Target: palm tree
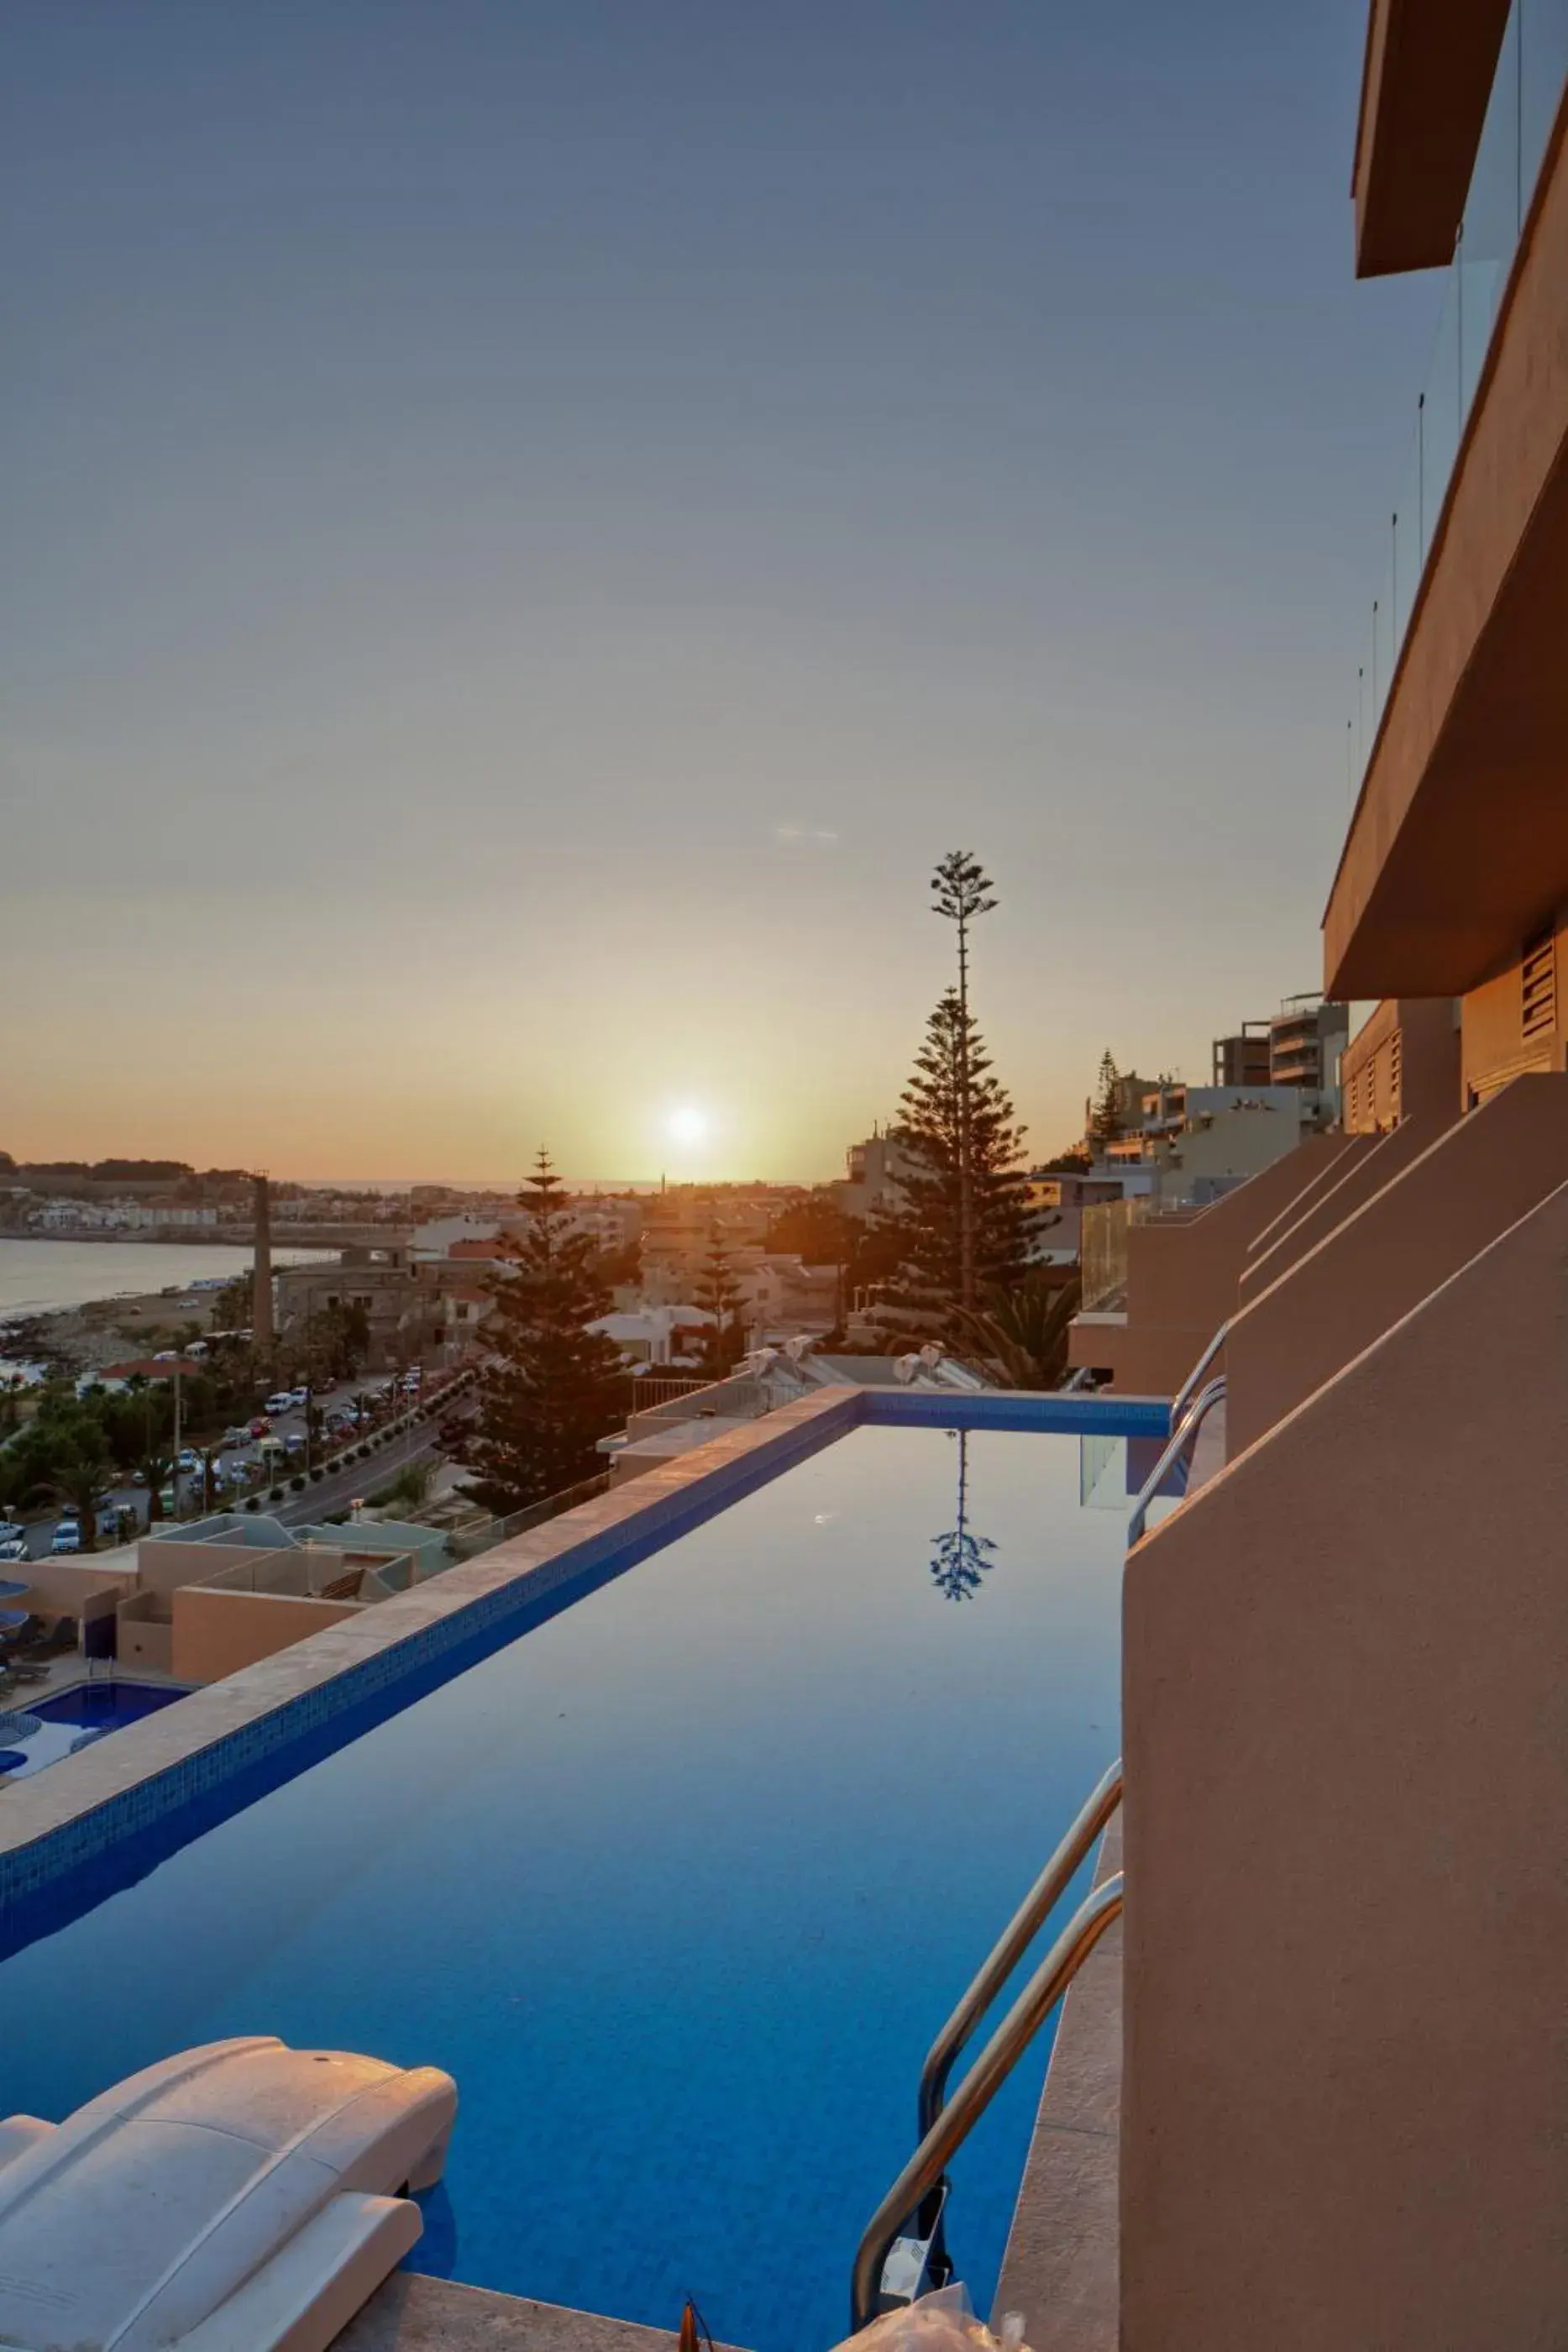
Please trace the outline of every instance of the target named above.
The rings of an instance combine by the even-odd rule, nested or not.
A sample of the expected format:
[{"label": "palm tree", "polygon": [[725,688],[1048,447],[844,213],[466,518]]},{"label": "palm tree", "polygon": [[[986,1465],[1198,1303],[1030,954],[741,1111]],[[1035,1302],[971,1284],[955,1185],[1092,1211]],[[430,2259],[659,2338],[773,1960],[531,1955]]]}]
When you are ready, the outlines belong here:
[{"label": "palm tree", "polygon": [[199,1457],[199,1473],[201,1480],[203,1507],[205,1511],[212,1511],[216,1501],[215,1484],[216,1472],[221,1459],[221,1447],[205,1447],[201,1450]]},{"label": "palm tree", "polygon": [[171,1475],[174,1466],[172,1457],[159,1452],[155,1446],[147,1451],[136,1466],[140,1475],[146,1479],[149,1490],[148,1517],[150,1526],[162,1517],[162,1490],[165,1482]]},{"label": "palm tree", "polygon": [[1007,1389],[1052,1390],[1060,1385],[1066,1365],[1068,1327],[1080,1304],[1081,1287],[1076,1280],[1063,1286],[1051,1286],[1034,1278],[1010,1288],[989,1291],[981,1310],[959,1312],[957,1319],[969,1350],[988,1374]]},{"label": "palm tree", "polygon": [[99,1506],[98,1497],[114,1471],[107,1451],[86,1452],[75,1447],[58,1457],[51,1485],[55,1492],[76,1511],[81,1529],[81,1551],[91,1552],[96,1549]]}]

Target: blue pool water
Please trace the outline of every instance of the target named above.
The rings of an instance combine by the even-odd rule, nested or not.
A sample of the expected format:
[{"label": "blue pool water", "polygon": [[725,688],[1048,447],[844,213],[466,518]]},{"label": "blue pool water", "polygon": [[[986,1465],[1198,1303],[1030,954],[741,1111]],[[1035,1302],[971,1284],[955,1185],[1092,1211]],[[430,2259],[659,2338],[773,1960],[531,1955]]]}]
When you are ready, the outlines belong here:
[{"label": "blue pool water", "polygon": [[[915,2083],[925,2049],[1090,1784],[1117,1750],[1118,1604],[1124,1511],[1081,1506],[1079,1443],[1071,1436],[869,1427],[852,1432],[260,1800],[0,1967],[0,2011],[27,2024],[0,2043],[0,2108],[57,2116],[171,2048],[256,2030],[450,2069],[463,2100],[446,2182],[431,2199],[414,2268],[668,2326],[692,2293],[717,2336],[764,2352],[816,2352],[843,2334],[849,2266],[862,2226],[911,2147]],[[949,2241],[981,2309],[991,2295],[1045,2062],[1043,2043],[994,2107],[956,2164]]]},{"label": "blue pool water", "polygon": [[38,1720],[39,1730],[11,1742],[0,1761],[10,1779],[23,1780],[69,1755],[87,1731],[100,1735],[123,1727],[169,1706],[184,1695],[182,1688],[108,1677],[102,1681],[84,1683],[40,1698],[25,1690],[10,1705]]}]

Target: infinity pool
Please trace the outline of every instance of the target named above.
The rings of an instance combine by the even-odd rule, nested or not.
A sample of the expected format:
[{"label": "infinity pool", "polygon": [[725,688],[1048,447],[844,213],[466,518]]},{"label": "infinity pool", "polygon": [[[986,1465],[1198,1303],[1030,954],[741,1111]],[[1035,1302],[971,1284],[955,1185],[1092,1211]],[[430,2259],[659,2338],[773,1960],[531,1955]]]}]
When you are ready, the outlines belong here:
[{"label": "infinity pool", "polygon": [[[1125,1479],[1112,1481],[1122,1509],[1082,1506],[1079,1440],[1061,1434],[860,1427],[267,1795],[0,1967],[0,2012],[26,2025],[0,2043],[1,2108],[56,2116],[168,2050],[257,2030],[450,2069],[463,2101],[449,2169],[412,2265],[469,2282],[671,2327],[690,2292],[718,2337],[764,2352],[816,2352],[843,2334],[849,2265],[862,2225],[912,2146],[915,2083],[925,2047],[1117,1742],[1118,1618]],[[949,2242],[981,2310],[992,2294],[1047,2055],[1042,2042],[955,2166]]]}]

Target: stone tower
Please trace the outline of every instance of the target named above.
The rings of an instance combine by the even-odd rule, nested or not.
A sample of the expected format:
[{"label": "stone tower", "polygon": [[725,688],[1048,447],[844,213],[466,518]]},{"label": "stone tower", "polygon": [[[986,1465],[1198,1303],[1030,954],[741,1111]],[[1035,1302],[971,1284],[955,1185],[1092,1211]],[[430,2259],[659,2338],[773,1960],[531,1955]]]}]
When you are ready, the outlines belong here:
[{"label": "stone tower", "polygon": [[254,1274],[252,1322],[253,1342],[259,1354],[270,1356],[275,1341],[273,1317],[269,1182],[265,1173],[255,1177],[254,1213]]}]

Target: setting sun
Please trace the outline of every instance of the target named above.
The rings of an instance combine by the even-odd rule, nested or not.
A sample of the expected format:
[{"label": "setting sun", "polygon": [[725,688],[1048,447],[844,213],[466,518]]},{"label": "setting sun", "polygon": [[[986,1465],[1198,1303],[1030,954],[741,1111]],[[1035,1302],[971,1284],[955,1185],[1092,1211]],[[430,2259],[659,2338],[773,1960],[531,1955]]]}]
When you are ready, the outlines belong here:
[{"label": "setting sun", "polygon": [[696,1145],[707,1140],[711,1131],[711,1122],[707,1114],[698,1107],[688,1104],[676,1107],[669,1113],[666,1122],[667,1132],[673,1140],[683,1145]]}]

